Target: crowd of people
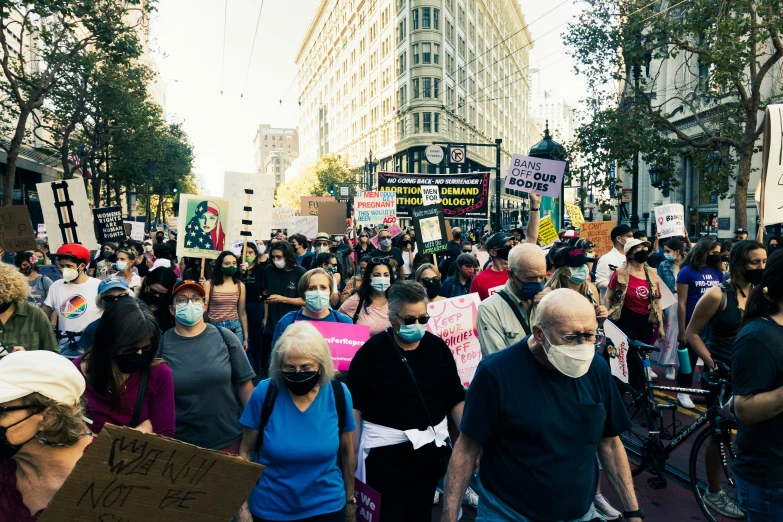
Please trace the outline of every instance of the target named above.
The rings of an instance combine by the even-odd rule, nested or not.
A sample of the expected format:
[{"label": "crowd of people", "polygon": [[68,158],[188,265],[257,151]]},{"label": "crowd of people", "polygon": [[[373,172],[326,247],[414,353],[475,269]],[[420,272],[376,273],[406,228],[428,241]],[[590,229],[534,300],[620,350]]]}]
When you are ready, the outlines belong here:
[{"label": "crowd of people", "polygon": [[[264,473],[235,517],[240,521],[353,521],[357,504],[354,476],[382,496],[380,516],[385,522],[429,520],[442,492],[443,521],[456,522],[463,502],[475,506],[480,521],[560,521],[643,520],[620,436],[631,424],[600,346],[604,322],[612,321],[631,339],[659,345],[661,370],[683,388],[698,386],[697,360],[708,370],[731,366],[738,422],[737,454],[733,467],[738,486],[739,506],[710,480],[706,502],[725,516],[756,521],[781,520],[783,478],[783,349],[776,341],[783,332],[783,255],[774,236],[761,245],[740,229],[733,243],[706,237],[691,245],[688,235],[650,241],[645,233],[620,224],[611,231],[612,250],[597,256],[594,242],[574,234],[542,249],[536,211],[526,229],[486,233],[453,227],[447,250],[436,257],[419,255],[413,228],[393,237],[388,227],[349,230],[343,237],[319,232],[312,242],[300,234],[247,243],[240,252],[224,251],[213,261],[177,257],[174,239],[160,231],[144,242],[105,243],[96,253],[78,244],[65,244],[52,253],[43,239],[35,251],[16,252],[0,271],[0,520],[36,521],[96,435],[109,423],[240,456],[265,466]],[[471,294],[480,298],[475,326],[483,358],[469,387],[464,387],[448,344],[429,330],[428,303]],[[320,322],[366,325],[370,334],[345,371],[337,371],[326,342],[314,325]],[[600,492],[600,468],[623,505],[614,508]],[[641,359],[630,351],[631,385],[641,386]],[[705,458],[709,478],[721,461],[714,444]],[[664,289],[675,295],[676,305],[663,309]],[[689,365],[678,366],[677,350],[687,350]],[[695,407],[687,393],[676,397],[684,408]],[[536,210],[541,198],[533,193],[530,210]],[[57,270],[38,273],[48,263]]]}]

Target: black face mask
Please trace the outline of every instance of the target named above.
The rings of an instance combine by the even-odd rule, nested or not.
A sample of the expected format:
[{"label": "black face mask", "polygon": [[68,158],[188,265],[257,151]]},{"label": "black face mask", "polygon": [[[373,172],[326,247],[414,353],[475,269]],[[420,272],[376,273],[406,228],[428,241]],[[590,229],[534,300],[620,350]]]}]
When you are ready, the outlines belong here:
[{"label": "black face mask", "polygon": [[3,313],[5,313],[10,307],[13,303],[14,302],[2,302],[4,303],[0,303],[0,314]]},{"label": "black face mask", "polygon": [[461,233],[456,233],[454,234],[453,235],[453,239],[456,240],[460,240],[461,238]]},{"label": "black face mask", "polygon": [[35,436],[32,437],[22,444],[11,444],[7,438],[7,430],[12,427],[17,425],[27,420],[35,414],[35,413],[7,427],[0,427],[0,460],[11,458],[26,444],[32,440]]},{"label": "black face mask", "polygon": [[442,285],[438,282],[431,281],[426,283],[421,282],[425,288],[427,294],[427,298],[431,300],[438,296]]},{"label": "black face mask", "polygon": [[282,372],[283,377],[289,390],[295,395],[300,396],[304,396],[312,390],[318,382],[319,378],[319,372],[315,371],[308,372]]},{"label": "black face mask", "polygon": [[509,251],[513,248],[509,245],[496,250],[497,254],[496,253],[496,257],[504,260],[508,260]]},{"label": "black face mask", "polygon": [[750,270],[746,270],[744,276],[745,280],[755,286],[761,283],[765,270],[763,269],[754,269]]},{"label": "black face mask", "polygon": [[131,374],[138,370],[142,370],[149,367],[156,354],[156,350],[152,349],[146,349],[140,354],[136,352],[128,354],[119,354],[115,355],[115,362],[122,373],[127,374]]},{"label": "black face mask", "polygon": [[717,265],[721,262],[721,258],[720,254],[711,254],[706,257],[706,265],[709,266],[715,267]]},{"label": "black face mask", "polygon": [[633,257],[635,261],[639,263],[643,263],[647,260],[648,256],[648,255],[647,251],[642,250],[635,253],[634,253]]}]

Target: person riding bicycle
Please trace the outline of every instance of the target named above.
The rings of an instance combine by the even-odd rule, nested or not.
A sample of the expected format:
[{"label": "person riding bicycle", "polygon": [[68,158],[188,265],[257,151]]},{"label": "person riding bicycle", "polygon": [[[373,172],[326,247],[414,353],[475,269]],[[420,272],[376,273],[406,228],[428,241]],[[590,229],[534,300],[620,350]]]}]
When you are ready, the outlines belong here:
[{"label": "person riding bicycle", "polygon": [[[49,317],[53,327],[61,331],[60,354],[70,359],[74,359],[83,353],[76,344],[81,336],[81,332],[91,323],[101,317],[102,311],[96,304],[96,298],[100,281],[87,275],[86,271],[90,260],[89,250],[82,245],[73,243],[61,245],[55,256],[57,264],[63,275],[63,279],[56,281],[50,288],[42,310]],[[74,342],[67,336],[70,332]]]}]

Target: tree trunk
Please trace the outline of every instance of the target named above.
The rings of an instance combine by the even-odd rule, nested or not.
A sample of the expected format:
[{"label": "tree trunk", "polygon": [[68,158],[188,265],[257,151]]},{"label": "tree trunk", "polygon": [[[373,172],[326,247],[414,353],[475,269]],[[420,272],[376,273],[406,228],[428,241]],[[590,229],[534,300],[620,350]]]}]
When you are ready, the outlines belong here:
[{"label": "tree trunk", "polygon": [[3,187],[4,193],[3,195],[2,206],[11,206],[13,203],[13,190],[15,183],[16,167],[24,136],[27,121],[32,111],[23,108],[20,112],[15,132],[7,152],[7,163]]},{"label": "tree trunk", "polygon": [[754,147],[753,143],[738,150],[739,156],[739,161],[735,187],[735,228],[743,228],[747,229],[747,198],[749,181]]}]

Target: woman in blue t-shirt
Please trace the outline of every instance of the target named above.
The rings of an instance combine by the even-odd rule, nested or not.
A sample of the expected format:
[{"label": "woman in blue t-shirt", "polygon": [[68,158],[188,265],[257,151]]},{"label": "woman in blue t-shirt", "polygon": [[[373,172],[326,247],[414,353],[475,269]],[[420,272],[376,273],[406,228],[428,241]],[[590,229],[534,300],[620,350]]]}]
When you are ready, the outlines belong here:
[{"label": "woman in blue t-shirt", "polygon": [[[240,454],[244,457],[267,467],[237,517],[239,522],[263,522],[269,520],[317,520],[321,522],[343,522],[349,519],[344,511],[356,508],[354,481],[356,461],[351,434],[356,428],[351,396],[345,384],[331,383],[335,372],[329,349],[321,334],[309,322],[298,322],[287,328],[274,347],[270,364],[270,378],[259,383],[252,395],[240,420],[244,428]],[[276,393],[271,412],[265,410],[268,420],[263,426],[264,405],[270,392]],[[342,431],[338,406],[344,409]],[[338,464],[338,451],[342,460]]]},{"label": "woman in blue t-shirt", "polygon": [[[723,280],[724,269],[721,258],[721,244],[713,238],[705,237],[700,240],[686,256],[677,277],[678,319],[678,342],[687,347],[692,371],[699,356],[687,344],[686,329],[698,301],[712,286],[719,285]],[[676,379],[679,386],[688,388],[692,387],[693,371],[684,374],[681,370]],[[679,404],[686,408],[695,408],[688,394],[679,393],[677,397]]]}]

